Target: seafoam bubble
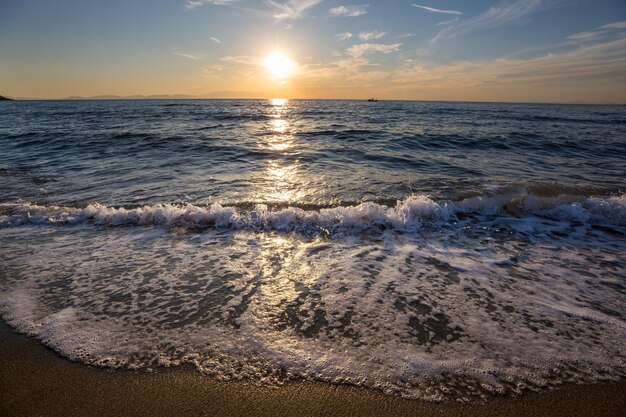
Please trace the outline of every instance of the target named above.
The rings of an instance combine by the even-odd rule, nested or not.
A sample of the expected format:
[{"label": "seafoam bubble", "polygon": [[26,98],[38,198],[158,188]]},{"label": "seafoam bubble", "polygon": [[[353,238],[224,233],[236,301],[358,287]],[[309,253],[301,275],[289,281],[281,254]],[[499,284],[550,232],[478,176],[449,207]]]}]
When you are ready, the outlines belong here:
[{"label": "seafoam bubble", "polygon": [[[535,226],[511,234],[499,231],[507,223],[489,219],[498,226],[425,229],[419,234],[389,235],[377,240],[351,235],[328,237],[259,230],[209,230],[185,234],[163,228],[141,227],[96,230],[86,223],[64,228],[32,225],[0,229],[2,248],[0,252],[0,312],[6,321],[70,358],[98,366],[141,369],[192,363],[199,371],[224,380],[247,379],[265,384],[278,384],[293,378],[355,384],[416,398],[439,400],[448,398],[467,399],[548,388],[566,382],[592,382],[620,378],[626,374],[624,343],[614,343],[626,338],[624,291],[625,242],[601,230],[592,235],[566,232],[560,221],[553,222],[559,233],[534,232]],[[355,217],[371,221],[383,213],[379,208],[365,207]],[[412,216],[409,208],[395,209],[399,219]],[[258,211],[259,222],[266,222],[267,212]]]},{"label": "seafoam bubble", "polygon": [[563,220],[591,221],[621,226],[626,226],[626,196],[617,196],[605,198],[564,195],[553,197],[538,197],[526,192],[502,194],[490,197],[476,197],[457,202],[437,202],[426,196],[410,196],[390,207],[372,202],[367,202],[353,206],[325,208],[310,210],[293,207],[272,210],[261,203],[250,209],[222,205],[218,203],[206,206],[166,204],[148,205],[136,208],[110,207],[95,203],[83,208],[78,208],[24,204],[0,204],[0,227],[14,227],[27,224],[66,224],[91,223],[101,226],[177,226],[202,229],[213,228],[221,229],[252,230],[352,232],[384,228],[405,232],[415,232],[424,226],[435,227],[457,221],[459,214],[480,216],[509,215],[520,217],[541,216]]},{"label": "seafoam bubble", "polygon": [[48,207],[30,204],[16,205],[1,205],[0,210],[5,213],[0,220],[0,226],[8,227],[26,224],[73,224],[90,221],[99,226],[144,225],[157,225],[205,228],[222,228],[287,231],[308,229],[341,230],[361,230],[377,226],[393,227],[402,230],[414,230],[426,222],[443,221],[448,218],[451,210],[447,203],[439,204],[425,196],[416,196],[400,201],[394,208],[369,202],[350,207],[323,208],[318,211],[312,210],[308,211],[294,207],[271,211],[263,204],[256,205],[251,211],[214,203],[206,208],[189,204],[180,205],[164,204],[134,208],[122,208],[109,207],[98,204],[91,204],[84,208],[73,208],[53,206]]}]

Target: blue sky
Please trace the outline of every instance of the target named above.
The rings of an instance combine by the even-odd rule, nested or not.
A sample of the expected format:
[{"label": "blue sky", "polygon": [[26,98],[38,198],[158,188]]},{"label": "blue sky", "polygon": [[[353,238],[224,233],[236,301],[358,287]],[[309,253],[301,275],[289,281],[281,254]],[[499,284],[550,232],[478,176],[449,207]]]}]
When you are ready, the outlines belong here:
[{"label": "blue sky", "polygon": [[[75,95],[183,94],[193,96],[257,97],[276,96],[311,98],[360,98],[374,95],[381,98],[496,101],[626,102],[626,0],[474,0],[365,1],[303,0],[114,0],[106,1],[72,0],[0,0],[0,94],[18,97],[54,98]],[[265,56],[279,50],[295,63],[295,71],[277,80],[262,65]]]}]

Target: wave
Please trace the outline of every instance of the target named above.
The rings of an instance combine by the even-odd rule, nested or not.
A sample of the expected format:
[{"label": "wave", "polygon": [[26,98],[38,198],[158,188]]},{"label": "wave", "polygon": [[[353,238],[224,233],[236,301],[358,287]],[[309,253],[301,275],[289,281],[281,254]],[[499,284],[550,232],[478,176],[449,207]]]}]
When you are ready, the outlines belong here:
[{"label": "wave", "polygon": [[523,117],[519,120],[531,120],[553,122],[577,123],[592,124],[622,124],[626,123],[626,119],[607,119],[585,118],[573,118],[557,116],[535,115],[531,117]]},{"label": "wave", "polygon": [[97,225],[117,226],[126,225],[159,225],[204,228],[212,227],[219,228],[288,230],[317,229],[330,231],[338,229],[364,229],[375,225],[405,230],[418,229],[424,222],[443,220],[450,216],[452,207],[447,204],[439,204],[424,196],[406,198],[394,207],[390,207],[370,202],[348,207],[323,208],[319,210],[306,210],[296,207],[290,207],[273,211],[263,204],[257,204],[250,211],[233,206],[223,206],[218,203],[205,207],[188,204],[181,205],[173,204],[148,205],[136,208],[122,208],[109,207],[96,203],[83,208],[75,208],[26,204],[0,206],[0,226],[15,226],[23,224],[76,224],[90,221]]},{"label": "wave", "polygon": [[368,229],[391,230],[402,232],[414,232],[426,226],[436,227],[469,216],[540,216],[558,220],[626,226],[626,195],[607,197],[584,197],[572,195],[540,196],[527,192],[512,192],[494,195],[469,198],[458,202],[445,201],[437,202],[425,195],[411,196],[399,201],[393,206],[371,202],[367,202],[355,205],[324,208],[309,205],[304,208],[291,206],[273,209],[264,204],[245,204],[229,206],[216,203],[206,206],[187,204],[160,204],[137,207],[111,207],[96,203],[81,208],[30,204],[0,204],[0,227],[12,227],[28,224],[49,225],[91,223],[101,226],[153,225],[157,226],[201,228],[295,231],[314,230],[326,232],[361,231]]}]

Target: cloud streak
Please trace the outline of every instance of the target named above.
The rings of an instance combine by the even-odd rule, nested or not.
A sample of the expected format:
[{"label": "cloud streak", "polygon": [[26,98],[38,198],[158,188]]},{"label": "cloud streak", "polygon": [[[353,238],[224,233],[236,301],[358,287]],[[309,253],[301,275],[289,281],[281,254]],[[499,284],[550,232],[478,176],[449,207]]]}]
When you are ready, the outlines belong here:
[{"label": "cloud streak", "polygon": [[599,28],[600,29],[626,29],[626,21],[619,21],[621,22],[617,22],[609,24],[604,25]]},{"label": "cloud streak", "polygon": [[381,39],[383,37],[388,33],[386,32],[373,31],[371,32],[362,32],[358,34],[358,36],[361,40],[365,41]]},{"label": "cloud streak", "polygon": [[178,52],[174,52],[174,55],[192,60],[199,61],[200,59],[200,58],[192,54],[188,53]]},{"label": "cloud streak", "polygon": [[351,39],[353,36],[353,34],[349,32],[343,32],[345,33],[340,33],[335,35],[336,39],[339,41],[345,41]]},{"label": "cloud streak", "polygon": [[232,56],[228,55],[221,58],[220,61],[224,62],[241,65],[250,66],[255,66],[259,65],[259,61],[257,58],[246,55],[242,55]]},{"label": "cloud streak", "polygon": [[445,26],[450,24],[455,23],[460,20],[458,19],[460,18],[453,18],[448,20],[442,21],[436,24],[436,26]]},{"label": "cloud streak", "polygon": [[572,40],[589,40],[597,37],[602,33],[600,32],[581,32],[568,36],[567,39]]},{"label": "cloud streak", "polygon": [[553,1],[549,0],[519,0],[513,3],[503,2],[491,7],[481,14],[473,18],[462,21],[459,24],[451,26],[442,30],[431,40],[431,45],[445,39],[451,39],[474,31],[501,26],[552,6]]},{"label": "cloud streak", "polygon": [[189,10],[192,10],[198,7],[206,5],[229,5],[239,0],[188,0],[186,3],[185,8]]},{"label": "cloud streak", "polygon": [[357,17],[366,14],[367,12],[368,5],[360,5],[344,6],[342,5],[329,9],[329,14],[336,16],[353,17]]},{"label": "cloud streak", "polygon": [[449,14],[456,15],[461,15],[464,13],[459,11],[453,10],[446,10],[434,8],[427,6],[417,4],[413,4],[414,7],[419,8],[428,12],[431,13]]},{"label": "cloud streak", "polygon": [[302,17],[305,11],[315,6],[325,0],[289,0],[281,2],[273,0],[266,0],[270,5],[276,9],[275,18],[280,19],[296,19]]},{"label": "cloud streak", "polygon": [[401,43],[389,44],[364,43],[351,46],[346,51],[347,54],[353,58],[360,58],[368,54],[376,52],[386,54],[393,52],[398,51],[402,45]]},{"label": "cloud streak", "polygon": [[576,33],[569,36],[566,38],[569,40],[584,42],[590,41],[607,34],[611,32],[618,31],[626,28],[626,21],[622,21],[604,25],[596,28],[592,31],[588,31]]},{"label": "cloud streak", "polygon": [[371,44],[354,45],[345,52],[351,59],[308,68],[301,81],[308,88],[311,95],[317,95],[316,91],[323,91],[326,96],[330,90],[333,97],[361,97],[364,86],[375,88],[378,94],[411,99],[419,98],[441,100],[515,101],[582,102],[609,101],[624,102],[626,83],[626,37],[614,40],[576,48],[566,52],[525,59],[502,58],[460,61],[439,65],[422,60],[407,61],[400,67],[386,71],[372,71],[364,67],[374,65],[365,60],[365,54],[388,53],[399,50],[400,45]]}]

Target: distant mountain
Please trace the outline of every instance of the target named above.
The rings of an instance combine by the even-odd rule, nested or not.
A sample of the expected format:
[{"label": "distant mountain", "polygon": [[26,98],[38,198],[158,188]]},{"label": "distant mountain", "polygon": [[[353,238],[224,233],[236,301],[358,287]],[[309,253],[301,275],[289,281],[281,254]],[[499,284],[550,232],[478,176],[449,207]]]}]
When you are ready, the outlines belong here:
[{"label": "distant mountain", "polygon": [[226,90],[222,91],[217,91],[206,93],[199,95],[177,94],[167,95],[169,94],[155,95],[132,95],[128,96],[110,95],[99,95],[86,97],[84,96],[70,96],[63,99],[64,100],[111,100],[122,99],[126,100],[131,99],[191,99],[222,98],[266,98],[267,94],[257,92],[239,91],[231,91]]},{"label": "distant mountain", "polygon": [[70,96],[63,99],[67,100],[105,100],[128,99],[174,99],[197,98],[193,96],[185,95],[133,95],[129,96],[109,95],[105,95],[87,96],[89,97],[81,96]]},{"label": "distant mountain", "polygon": [[13,99],[6,97],[0,95],[0,101],[4,101],[2,100],[8,101],[12,101]]}]

